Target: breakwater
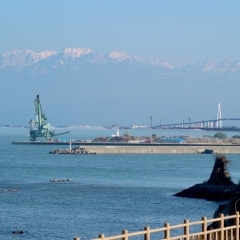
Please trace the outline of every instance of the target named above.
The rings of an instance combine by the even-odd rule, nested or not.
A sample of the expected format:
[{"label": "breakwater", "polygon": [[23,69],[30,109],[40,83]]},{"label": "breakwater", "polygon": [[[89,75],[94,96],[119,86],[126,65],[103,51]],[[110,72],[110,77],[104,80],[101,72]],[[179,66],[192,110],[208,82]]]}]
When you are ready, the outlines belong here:
[{"label": "breakwater", "polygon": [[[113,143],[107,142],[89,142],[71,141],[71,145],[79,146],[97,154],[151,154],[149,153],[158,154],[170,154],[174,153],[178,154],[185,153],[199,153],[207,149],[211,149],[215,153],[223,154],[232,153],[240,153],[240,144],[232,144],[196,143],[188,143],[178,144],[168,143],[164,144],[156,143]],[[70,144],[69,140],[64,142],[58,141],[36,141],[32,142],[28,141],[16,141],[11,143],[14,145],[49,145],[54,146],[65,145],[68,147]]]},{"label": "breakwater", "polygon": [[[240,146],[231,146],[233,145],[225,146],[208,146],[210,145],[202,146],[172,146],[174,145],[168,146],[91,146],[87,145],[89,146],[85,146],[88,151],[93,152],[97,154],[191,154],[196,153],[196,154],[201,152],[205,149],[207,148],[211,148],[214,152],[215,153],[223,154],[232,153],[240,153]],[[85,145],[81,145],[82,147]]]},{"label": "breakwater", "polygon": [[75,147],[71,149],[66,148],[64,149],[57,149],[50,151],[50,154],[76,154],[80,155],[85,154],[96,154],[96,152],[89,151],[88,149],[83,148],[79,146],[78,146],[76,147]]}]

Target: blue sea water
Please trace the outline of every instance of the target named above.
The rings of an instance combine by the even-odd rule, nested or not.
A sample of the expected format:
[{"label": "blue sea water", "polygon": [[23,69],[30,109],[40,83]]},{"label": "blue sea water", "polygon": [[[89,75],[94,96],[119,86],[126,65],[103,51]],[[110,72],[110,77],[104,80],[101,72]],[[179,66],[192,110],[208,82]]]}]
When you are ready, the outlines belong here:
[{"label": "blue sea water", "polygon": [[[201,154],[171,154],[119,155],[53,155],[48,152],[60,146],[12,145],[11,141],[27,140],[27,129],[0,128],[0,204],[1,208],[0,215],[0,239],[6,240],[13,239],[20,240],[33,239],[45,240],[56,239],[72,239],[77,236],[83,240],[97,238],[99,233],[103,233],[108,236],[121,234],[121,230],[140,231],[146,226],[153,228],[162,227],[165,222],[172,224],[181,224],[185,218],[194,221],[200,220],[203,215],[211,219],[219,203],[197,199],[179,198],[172,195],[195,184],[200,183],[209,178],[214,162],[214,156]],[[113,133],[103,130],[74,130],[69,137],[73,139],[88,139]],[[233,181],[237,183],[239,178],[240,160],[240,154],[230,154],[226,156],[231,160],[229,168]],[[53,179],[68,179],[73,179],[69,182],[49,182]],[[25,232],[20,235],[13,234],[13,230],[21,230]]]}]

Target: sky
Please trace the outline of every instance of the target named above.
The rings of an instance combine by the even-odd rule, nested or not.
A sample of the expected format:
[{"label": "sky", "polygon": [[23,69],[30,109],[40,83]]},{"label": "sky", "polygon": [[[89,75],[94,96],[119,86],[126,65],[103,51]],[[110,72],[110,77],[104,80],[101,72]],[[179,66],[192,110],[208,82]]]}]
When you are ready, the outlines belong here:
[{"label": "sky", "polygon": [[59,51],[66,47],[88,47],[101,54],[107,54],[111,51],[123,51],[132,56],[137,55],[141,57],[146,57],[150,56],[164,59],[170,62],[174,66],[208,58],[216,60],[231,59],[239,59],[240,27],[240,1],[205,0],[197,1],[191,1],[187,0],[175,1],[170,0],[166,1],[153,0],[149,1],[137,0],[107,0],[103,1],[95,0],[50,0],[23,0],[19,1],[11,0],[0,0],[0,34],[1,40],[0,53],[16,49],[29,49],[36,52],[40,52],[44,50],[54,50]]}]

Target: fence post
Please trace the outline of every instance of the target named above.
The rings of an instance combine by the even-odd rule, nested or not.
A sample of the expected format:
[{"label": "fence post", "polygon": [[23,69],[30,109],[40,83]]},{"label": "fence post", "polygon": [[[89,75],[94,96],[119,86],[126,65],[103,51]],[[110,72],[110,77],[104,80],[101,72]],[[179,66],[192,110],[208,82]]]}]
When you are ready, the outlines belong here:
[{"label": "fence post", "polygon": [[189,238],[189,220],[184,220],[184,231],[185,239],[188,240]]},{"label": "fence post", "polygon": [[219,226],[221,230],[220,233],[220,240],[224,240],[224,214],[220,214],[220,219],[221,217],[219,224],[221,226]]},{"label": "fence post", "polygon": [[145,228],[144,226],[144,230],[147,232],[144,234],[144,240],[150,240],[150,228],[151,227],[147,226]]},{"label": "fence post", "polygon": [[126,235],[123,237],[123,240],[128,240],[128,230],[123,230],[122,233],[122,234]]},{"label": "fence post", "polygon": [[99,234],[99,238],[101,238],[103,240],[105,239],[105,235],[103,234]]},{"label": "fence post", "polygon": [[164,223],[164,227],[166,227],[166,230],[164,230],[164,239],[169,239],[170,237],[170,224],[168,223]]},{"label": "fence post", "polygon": [[204,233],[203,238],[203,239],[207,239],[207,218],[206,217],[202,217],[202,222],[203,220],[202,227],[202,232]]},{"label": "fence post", "polygon": [[235,239],[239,239],[239,216],[240,218],[239,213],[237,210],[235,213],[236,216],[234,224],[236,225]]}]

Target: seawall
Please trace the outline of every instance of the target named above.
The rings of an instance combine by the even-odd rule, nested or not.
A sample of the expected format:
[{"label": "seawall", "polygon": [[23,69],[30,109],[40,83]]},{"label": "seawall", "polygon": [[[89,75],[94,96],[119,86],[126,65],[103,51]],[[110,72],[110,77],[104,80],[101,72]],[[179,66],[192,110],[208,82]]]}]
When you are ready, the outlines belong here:
[{"label": "seawall", "polygon": [[81,145],[81,147],[85,147],[88,150],[92,152],[96,152],[96,154],[189,154],[198,153],[204,150],[205,149],[211,149],[216,153],[223,154],[232,153],[236,153],[234,154],[240,153],[240,146],[231,146],[233,145],[225,146],[207,146],[209,145],[203,146],[87,146]]},{"label": "seawall", "polygon": [[[166,144],[154,143],[138,143],[140,144],[132,143],[125,143],[95,142],[83,142],[75,141],[71,142],[72,147],[75,146],[79,146],[97,154],[158,154],[185,154],[190,153],[188,154],[198,153],[206,149],[210,149],[214,151],[214,153],[224,154],[231,153],[240,154],[240,144],[233,144],[225,143],[227,144],[201,143],[190,143],[176,144],[170,143]],[[31,141],[16,141],[11,143],[14,145],[50,145],[54,148],[67,148],[71,147],[69,142],[40,141],[30,142]]]}]

